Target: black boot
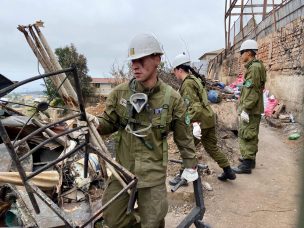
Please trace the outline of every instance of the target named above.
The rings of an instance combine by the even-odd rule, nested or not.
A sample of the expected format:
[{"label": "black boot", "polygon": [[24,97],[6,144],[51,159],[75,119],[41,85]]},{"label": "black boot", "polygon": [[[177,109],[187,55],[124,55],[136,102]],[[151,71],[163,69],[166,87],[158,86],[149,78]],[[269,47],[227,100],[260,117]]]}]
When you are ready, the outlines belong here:
[{"label": "black boot", "polygon": [[236,176],[234,172],[229,165],[228,167],[224,167],[223,169],[224,171],[220,176],[219,174],[218,179],[222,181],[226,181],[227,179],[232,180],[236,179]]},{"label": "black boot", "polygon": [[235,173],[240,174],[249,174],[251,173],[252,165],[252,161],[254,160],[248,159],[244,159],[242,163],[237,167],[233,167],[232,169]]},{"label": "black boot", "polygon": [[[256,163],[255,158],[253,161],[252,159],[251,168],[254,169],[256,167]],[[239,160],[241,162],[245,161],[244,160],[243,157],[239,157],[238,161]]]},{"label": "black boot", "polygon": [[[169,184],[172,186],[174,186],[181,181],[181,177],[183,170],[180,170],[179,174],[178,174],[171,180],[169,180]],[[186,183],[183,185],[185,186],[188,184]]]}]

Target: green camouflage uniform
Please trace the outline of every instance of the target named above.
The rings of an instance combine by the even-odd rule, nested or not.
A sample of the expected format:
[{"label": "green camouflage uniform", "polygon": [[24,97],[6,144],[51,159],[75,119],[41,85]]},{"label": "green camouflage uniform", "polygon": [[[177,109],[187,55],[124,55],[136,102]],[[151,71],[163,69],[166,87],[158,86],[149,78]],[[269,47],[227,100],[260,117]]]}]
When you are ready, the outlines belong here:
[{"label": "green camouflage uniform", "polygon": [[[159,80],[154,88],[148,91],[139,83],[132,79],[131,84],[125,83],[118,86],[111,92],[106,101],[106,109],[100,121],[100,125],[98,129],[101,134],[109,134],[118,131],[116,151],[116,161],[135,175],[138,179],[138,201],[139,209],[138,211],[142,228],[147,227],[160,227],[167,212],[168,207],[165,182],[168,156],[166,135],[169,131],[173,131],[174,140],[178,147],[183,159],[184,166],[188,168],[193,167],[197,164],[194,145],[190,125],[187,125],[185,119],[185,109],[183,101],[179,94],[169,86]],[[127,193],[126,193],[107,207],[103,213],[106,225],[110,227],[135,227],[136,219],[135,214],[126,215],[127,204],[129,197]],[[130,108],[129,97],[135,92],[130,89],[130,85],[137,92],[145,92],[148,96],[148,104],[140,113],[136,113],[130,116],[129,112]],[[109,201],[109,199],[119,192],[122,188],[116,179],[111,177],[107,187],[103,196],[103,204]],[[142,134],[148,134],[141,140],[124,129],[128,122],[132,122],[133,127],[139,129],[143,128],[152,123],[152,128]],[[166,96],[168,101],[168,105],[165,105]],[[163,115],[166,111],[167,115]]]},{"label": "green camouflage uniform", "polygon": [[245,65],[246,69],[243,86],[241,92],[240,100],[238,110],[239,114],[243,111],[249,114],[249,123],[246,123],[240,120],[239,129],[239,134],[240,150],[241,154],[244,159],[248,159],[255,160],[256,154],[258,151],[258,140],[259,126],[261,118],[261,113],[265,112],[264,111],[263,100],[263,92],[264,86],[266,82],[266,72],[265,68],[263,64],[260,60],[254,59]]},{"label": "green camouflage uniform", "polygon": [[[208,102],[207,93],[205,87],[202,85],[201,80],[192,75],[188,75],[184,80],[179,91],[185,102],[188,108],[188,112],[191,122],[199,122],[200,124],[202,136],[200,141],[209,155],[216,161],[221,168],[227,167],[230,165],[228,160],[223,152],[218,148],[217,143],[217,139],[215,129],[215,115],[211,107]],[[199,140],[195,140],[195,143],[199,143]]]}]

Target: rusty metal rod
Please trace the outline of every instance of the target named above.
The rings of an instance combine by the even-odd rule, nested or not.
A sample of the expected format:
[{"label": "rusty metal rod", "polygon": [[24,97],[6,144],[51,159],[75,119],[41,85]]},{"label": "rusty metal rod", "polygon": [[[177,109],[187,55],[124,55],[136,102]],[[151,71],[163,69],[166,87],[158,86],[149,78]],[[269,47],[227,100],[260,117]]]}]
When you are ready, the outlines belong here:
[{"label": "rusty metal rod", "polygon": [[[65,146],[69,146],[70,145],[69,140],[65,139],[61,137],[58,138],[54,140],[56,141],[60,144],[65,147]],[[48,128],[46,129],[45,130],[45,131],[48,135],[52,137],[53,136],[57,135],[57,133],[56,133],[50,129]],[[35,124],[40,127],[44,127],[45,125],[43,124],[38,120],[34,118],[33,117],[32,122]]]},{"label": "rusty metal rod", "polygon": [[36,186],[31,184],[29,184],[31,189],[35,192],[40,199],[52,210],[58,215],[58,217],[62,219],[66,226],[67,227],[75,227],[72,220],[66,215],[64,211],[59,208],[52,200],[50,200],[48,196]]},{"label": "rusty metal rod", "polygon": [[[77,96],[79,103],[78,105],[81,113],[81,117],[80,115],[81,120],[85,120],[88,124],[88,121],[85,110],[84,103],[79,79],[77,69],[78,68],[74,67],[73,72],[74,79],[76,91]],[[88,173],[88,169],[89,155],[88,148],[87,145],[85,149],[84,160],[84,178],[87,178]],[[89,133],[85,134],[85,139],[86,143],[89,143],[90,136]]]},{"label": "rusty metal rod", "polygon": [[57,163],[63,160],[73,154],[86,145],[86,143],[83,143],[81,144],[66,154],[59,158],[55,160],[54,160],[46,165],[37,170],[26,177],[26,180],[28,180],[42,172],[47,169],[51,167]]},{"label": "rusty metal rod", "polygon": [[121,188],[123,189],[119,192],[105,204],[103,205],[101,209],[97,212],[86,222],[82,225],[81,224],[80,228],[84,228],[85,227],[101,214],[104,210],[106,208],[121,195],[127,191],[127,190],[131,188],[137,184],[137,180],[135,179],[129,183],[126,188]]},{"label": "rusty metal rod", "polygon": [[26,158],[30,155],[37,151],[39,149],[43,146],[49,142],[58,138],[61,136],[68,134],[75,131],[80,130],[80,129],[86,127],[84,126],[78,126],[80,127],[73,128],[69,130],[65,131],[50,138],[49,138],[46,140],[40,143],[39,145],[35,147],[27,153],[20,158],[20,161],[24,160]]},{"label": "rusty metal rod", "polygon": [[130,198],[129,198],[127,210],[126,214],[130,214],[133,211],[136,199],[136,194],[137,188],[135,187],[133,187],[130,193],[130,191],[127,192],[130,194]]},{"label": "rusty metal rod", "polygon": [[29,78],[19,82],[15,83],[14,84],[7,87],[1,90],[0,91],[0,97],[2,97],[6,95],[13,90],[27,83],[40,79],[45,78],[47,77],[56,75],[61,73],[70,72],[74,69],[72,68],[68,68],[66,69],[57,71],[44,74],[43,74]]},{"label": "rusty metal rod", "polygon": [[135,175],[134,175],[125,168],[111,158],[100,149],[100,148],[92,146],[89,142],[88,146],[92,149],[97,152],[97,154],[101,156],[105,161],[109,163],[125,177],[128,182],[132,181],[131,180],[136,178]]},{"label": "rusty metal rod", "polygon": [[20,162],[16,153],[9,137],[4,126],[3,125],[1,119],[0,122],[0,136],[7,149],[12,159],[15,164],[20,176],[20,177],[27,192],[30,200],[36,213],[39,214],[40,212],[39,207],[33,193],[28,184],[26,178],[26,174]]},{"label": "rusty metal rod", "polygon": [[16,147],[28,140],[28,139],[41,132],[48,128],[57,124],[59,124],[68,120],[71,119],[81,116],[80,115],[79,113],[73,115],[60,120],[49,124],[42,127],[34,131],[22,139],[15,143],[15,147]]}]

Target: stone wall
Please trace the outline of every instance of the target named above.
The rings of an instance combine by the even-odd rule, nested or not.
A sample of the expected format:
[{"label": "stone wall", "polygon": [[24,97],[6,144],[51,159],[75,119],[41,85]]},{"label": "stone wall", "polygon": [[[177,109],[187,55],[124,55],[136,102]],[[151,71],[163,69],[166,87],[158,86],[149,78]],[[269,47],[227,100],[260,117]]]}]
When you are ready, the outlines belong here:
[{"label": "stone wall", "polygon": [[[247,38],[252,38],[257,40],[259,47],[257,58],[263,61],[267,70],[267,80],[266,87],[271,93],[285,104],[288,112],[292,112],[298,121],[303,123],[304,119],[304,30],[304,8],[301,0],[295,0],[283,7],[276,13],[277,22],[275,24],[272,16],[267,18],[259,24],[257,28],[250,33]],[[243,64],[240,63],[239,47],[242,41],[240,40],[237,44],[228,51],[222,53],[222,61],[213,62],[209,70],[209,78],[217,78],[226,83],[231,83],[239,73],[244,73]]]}]

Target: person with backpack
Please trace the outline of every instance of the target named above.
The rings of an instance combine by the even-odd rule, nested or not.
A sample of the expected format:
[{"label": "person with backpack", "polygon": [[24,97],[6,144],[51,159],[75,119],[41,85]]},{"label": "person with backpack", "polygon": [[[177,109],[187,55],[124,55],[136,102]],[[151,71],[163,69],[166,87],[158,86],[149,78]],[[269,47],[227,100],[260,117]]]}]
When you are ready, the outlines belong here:
[{"label": "person with backpack", "polygon": [[[211,107],[208,102],[206,89],[203,84],[203,80],[199,74],[190,66],[190,59],[184,54],[180,54],[175,57],[172,66],[174,75],[182,81],[179,92],[184,100],[187,110],[186,118],[193,128],[193,133],[195,144],[201,143],[206,151],[217,163],[223,170],[222,174],[217,177],[220,181],[233,180],[237,177],[231,168],[228,160],[224,153],[218,148],[215,127],[215,115]],[[183,170],[182,168],[173,180],[169,181],[169,184],[174,185],[180,182]]]}]

